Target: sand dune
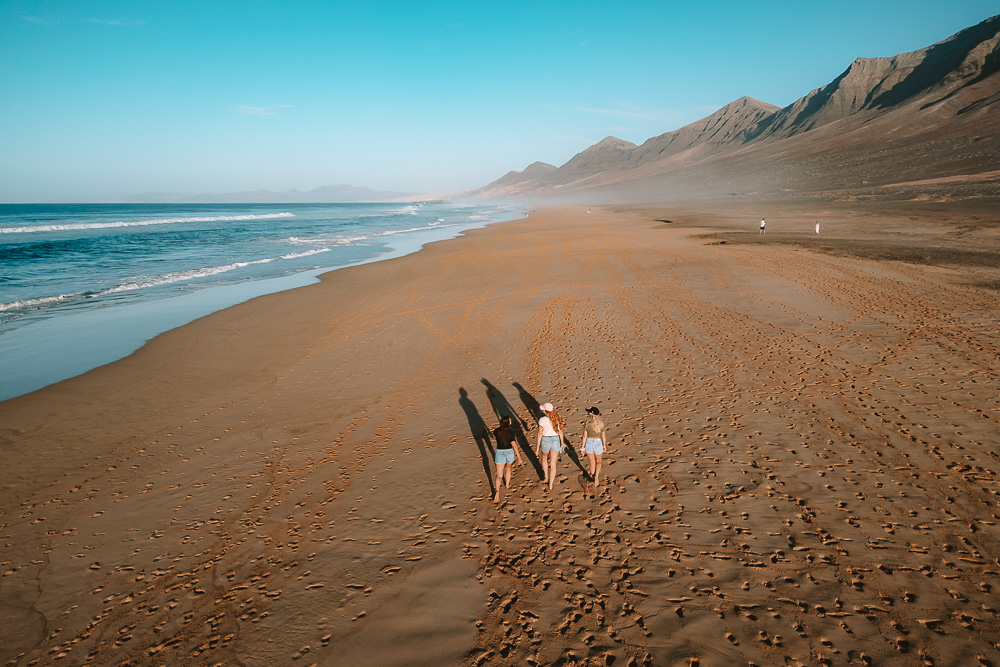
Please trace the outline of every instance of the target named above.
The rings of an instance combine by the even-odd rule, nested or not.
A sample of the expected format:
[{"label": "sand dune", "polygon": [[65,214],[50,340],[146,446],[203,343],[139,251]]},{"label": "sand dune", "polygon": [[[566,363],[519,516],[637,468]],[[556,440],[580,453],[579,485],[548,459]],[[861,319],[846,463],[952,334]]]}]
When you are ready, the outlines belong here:
[{"label": "sand dune", "polygon": [[[0,498],[0,658],[6,664],[599,665],[1000,665],[1000,533],[998,526],[998,351],[996,267],[913,264],[789,246],[792,221],[821,215],[831,238],[863,245],[865,221],[847,210],[782,211],[758,244],[754,216],[720,212],[563,210],[476,231],[403,258],[334,272],[322,284],[255,300],[161,336],[128,359],[0,406],[0,446],[6,466]],[[538,402],[549,400],[563,413],[573,435],[554,490],[544,487],[529,450]],[[491,430],[503,413],[515,416],[527,458],[498,504],[492,504]],[[592,488],[577,450],[585,406],[597,404],[608,419],[610,438],[603,488]],[[910,222],[932,236],[940,219],[913,212]]]}]

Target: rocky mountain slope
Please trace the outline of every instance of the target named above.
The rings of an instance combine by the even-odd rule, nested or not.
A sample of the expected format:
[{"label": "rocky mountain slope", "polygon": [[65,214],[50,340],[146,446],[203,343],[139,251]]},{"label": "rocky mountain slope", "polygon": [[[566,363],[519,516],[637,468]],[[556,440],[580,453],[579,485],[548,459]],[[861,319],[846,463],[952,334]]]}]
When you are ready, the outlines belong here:
[{"label": "rocky mountain slope", "polygon": [[925,49],[884,58],[858,58],[835,80],[782,109],[745,96],[700,121],[650,139],[638,146],[611,136],[575,156],[560,168],[538,162],[521,172],[512,172],[470,195],[485,198],[509,197],[544,198],[565,201],[629,201],[779,198],[854,198],[983,197],[1000,192],[1000,16],[996,16]]}]

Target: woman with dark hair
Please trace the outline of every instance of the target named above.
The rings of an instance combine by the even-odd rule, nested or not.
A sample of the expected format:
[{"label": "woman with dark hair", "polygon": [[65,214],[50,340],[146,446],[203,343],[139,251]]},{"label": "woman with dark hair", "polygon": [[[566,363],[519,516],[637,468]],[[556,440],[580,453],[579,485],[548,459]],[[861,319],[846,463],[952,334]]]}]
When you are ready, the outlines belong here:
[{"label": "woman with dark hair", "polygon": [[505,415],[500,419],[500,426],[493,431],[496,444],[494,460],[496,465],[495,492],[493,502],[499,502],[501,478],[505,481],[505,485],[509,490],[512,465],[516,457],[518,464],[524,464],[520,454],[515,445],[515,434],[511,427],[512,421],[510,417]]},{"label": "woman with dark hair", "polygon": [[594,481],[595,489],[601,485],[599,477],[602,465],[602,457],[607,447],[607,440],[605,423],[600,416],[600,410],[596,407],[590,407],[585,410],[589,417],[585,423],[583,437],[581,446],[588,458],[591,476]]},{"label": "woman with dark hair", "polygon": [[552,490],[555,480],[557,463],[559,454],[563,451],[563,422],[551,403],[546,403],[539,406],[544,416],[538,421],[539,427],[535,450],[540,457],[544,473],[544,481]]}]

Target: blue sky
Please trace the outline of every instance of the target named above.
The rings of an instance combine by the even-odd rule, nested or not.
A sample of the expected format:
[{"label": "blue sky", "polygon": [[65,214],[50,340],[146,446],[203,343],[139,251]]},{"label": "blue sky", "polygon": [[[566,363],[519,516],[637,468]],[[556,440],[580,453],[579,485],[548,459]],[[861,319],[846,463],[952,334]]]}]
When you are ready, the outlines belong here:
[{"label": "blue sky", "polygon": [[839,75],[856,57],[889,56],[927,46],[999,12],[996,0],[875,0],[826,3],[796,1],[695,3],[666,0],[612,4],[605,0],[477,2],[259,0],[255,2],[0,0],[0,201],[108,201],[139,192],[205,193],[260,189],[279,190],[347,184],[411,192],[451,191],[478,187],[538,159],[558,165],[610,134],[637,143],[695,121],[745,94],[783,107]]}]

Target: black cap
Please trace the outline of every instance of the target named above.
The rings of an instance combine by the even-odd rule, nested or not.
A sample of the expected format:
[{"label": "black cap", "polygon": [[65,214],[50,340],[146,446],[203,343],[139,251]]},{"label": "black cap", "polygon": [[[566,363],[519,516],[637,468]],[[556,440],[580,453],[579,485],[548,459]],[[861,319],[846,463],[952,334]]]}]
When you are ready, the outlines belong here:
[{"label": "black cap", "polygon": [[596,415],[600,415],[600,410],[596,407],[590,407],[585,409],[585,411],[590,414]]}]

